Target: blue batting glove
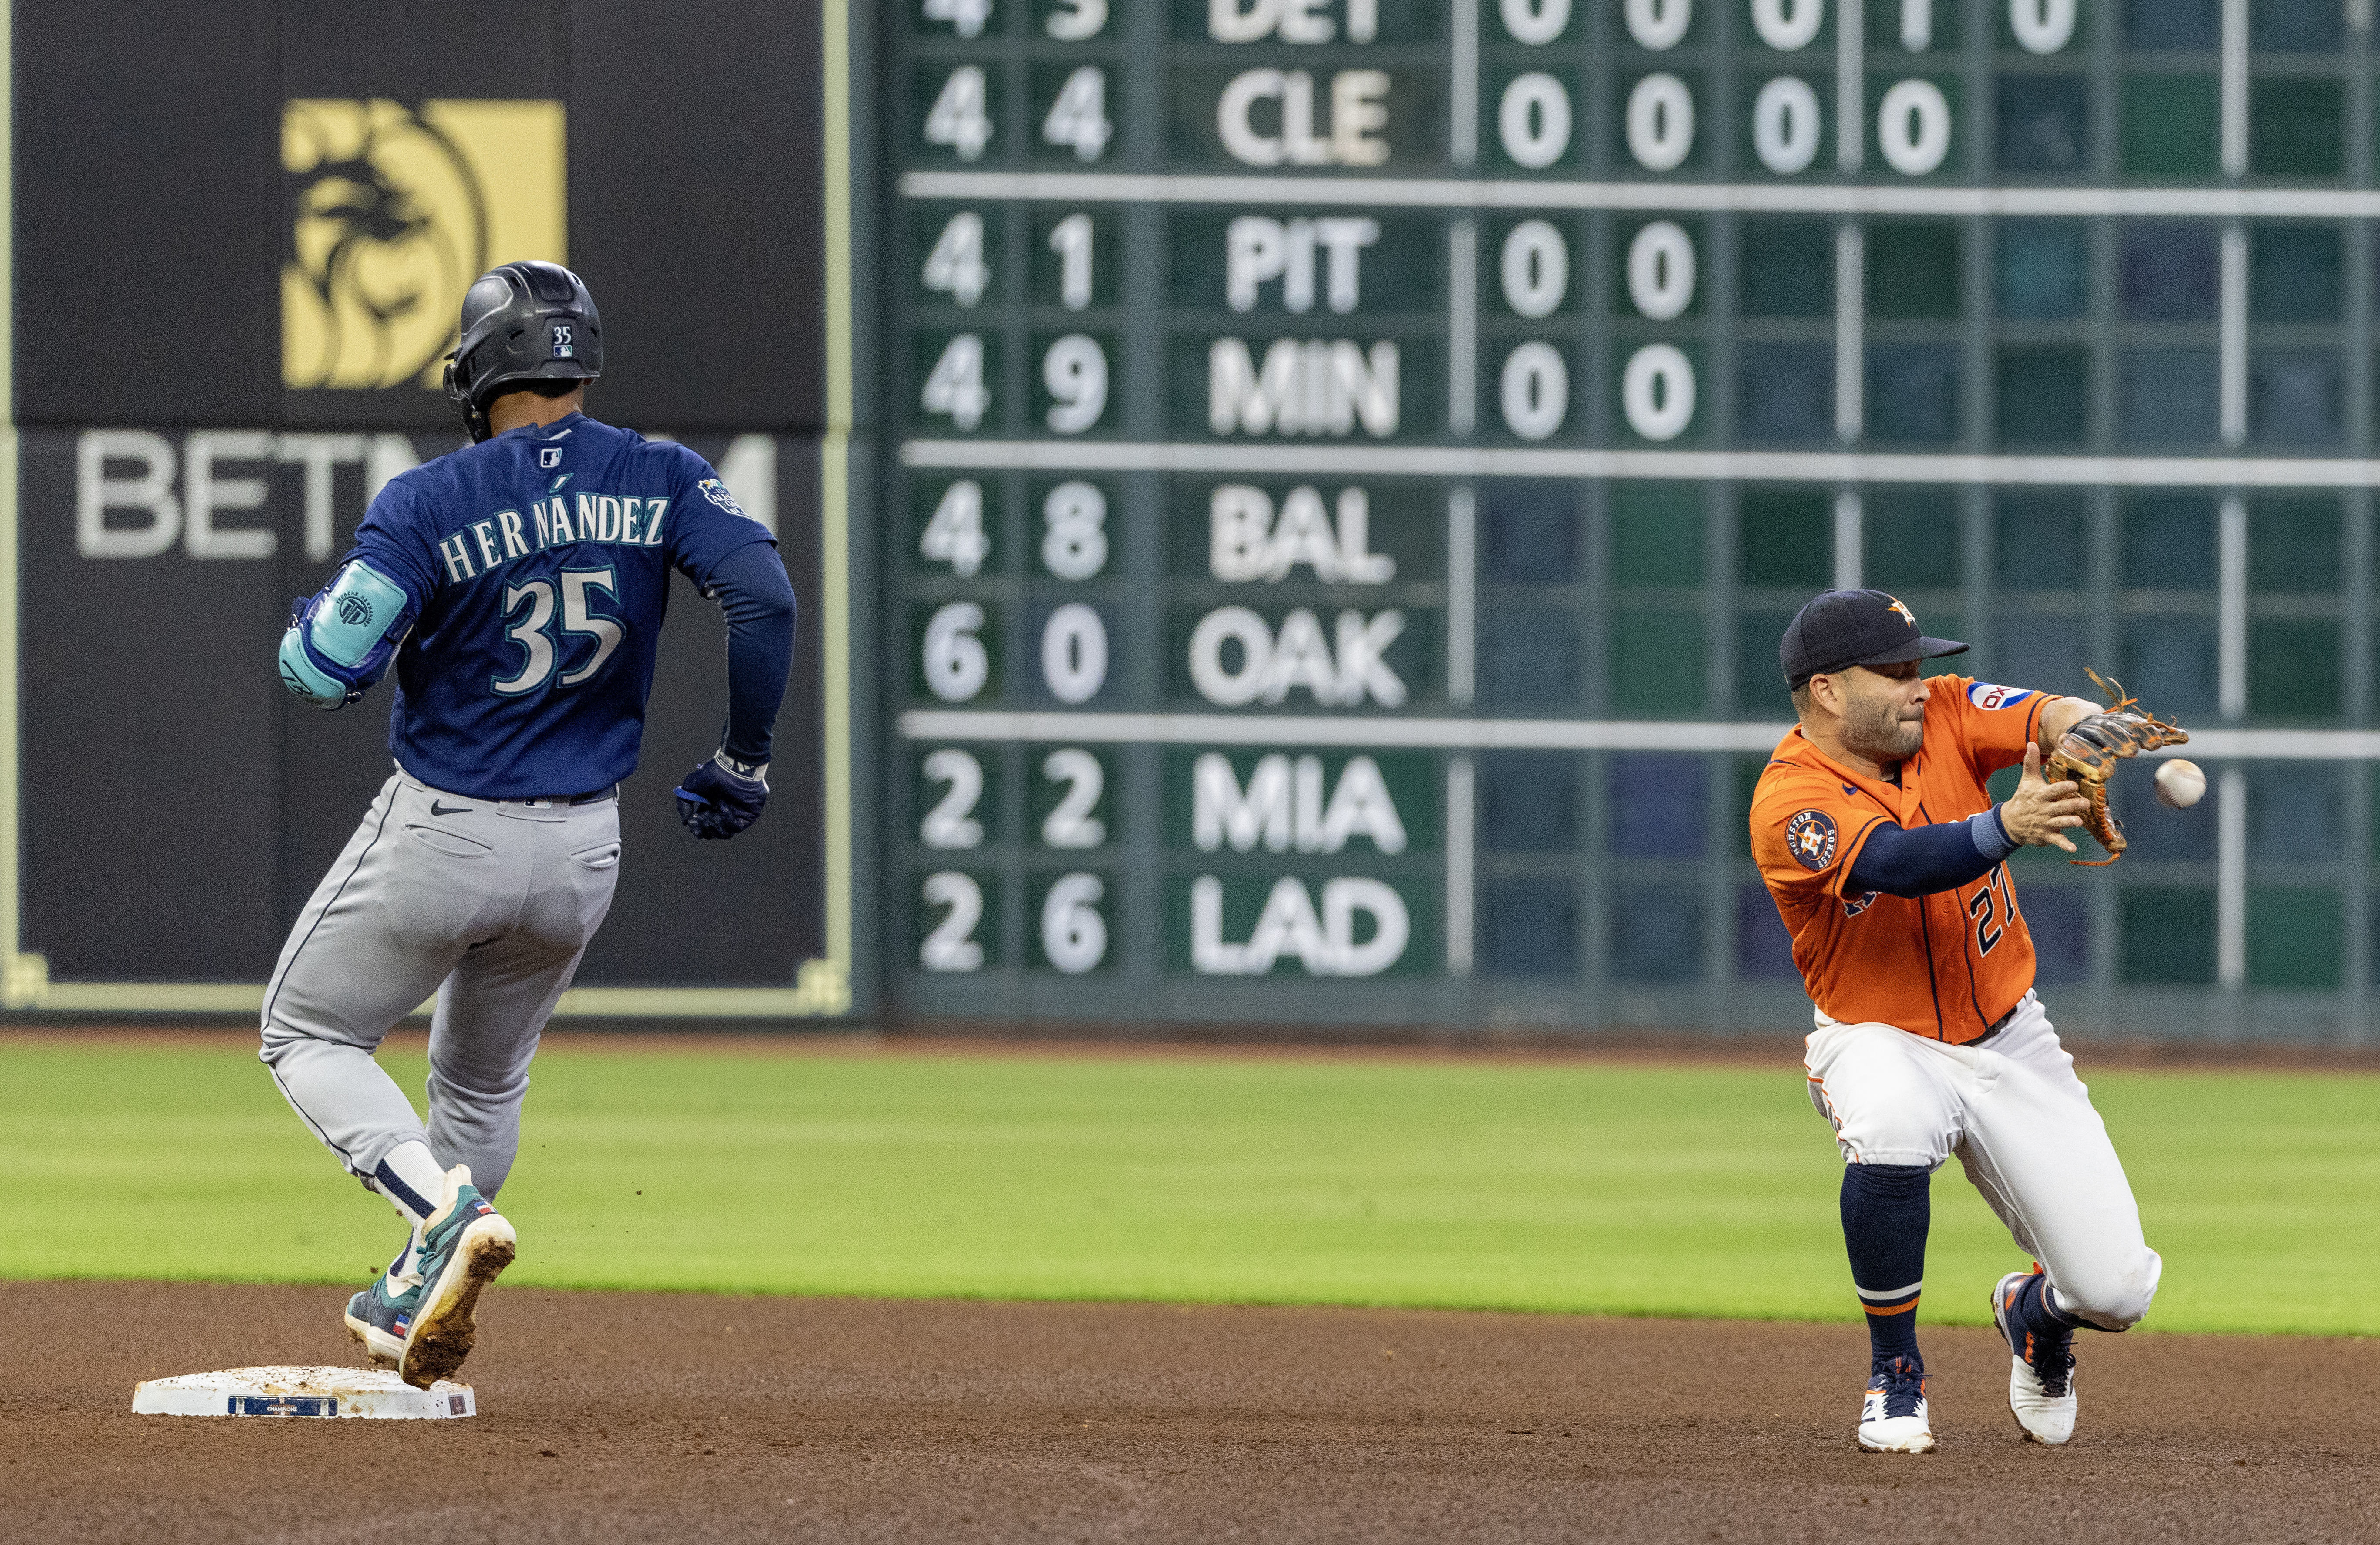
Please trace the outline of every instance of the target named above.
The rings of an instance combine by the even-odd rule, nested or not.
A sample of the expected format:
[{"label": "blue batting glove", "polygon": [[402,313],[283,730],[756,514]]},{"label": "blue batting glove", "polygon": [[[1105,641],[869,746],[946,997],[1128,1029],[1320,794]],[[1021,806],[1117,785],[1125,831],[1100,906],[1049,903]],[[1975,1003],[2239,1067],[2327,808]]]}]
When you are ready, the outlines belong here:
[{"label": "blue batting glove", "polygon": [[747,828],[760,817],[769,791],[765,778],[768,763],[745,763],[735,760],[722,749],[686,775],[674,791],[681,821],[697,838],[728,840]]}]

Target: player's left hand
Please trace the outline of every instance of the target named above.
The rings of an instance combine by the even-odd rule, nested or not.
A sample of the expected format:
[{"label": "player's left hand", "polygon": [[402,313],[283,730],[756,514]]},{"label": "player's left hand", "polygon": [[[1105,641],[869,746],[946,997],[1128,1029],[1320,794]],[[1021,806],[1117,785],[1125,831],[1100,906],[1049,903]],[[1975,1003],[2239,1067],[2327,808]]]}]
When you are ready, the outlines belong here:
[{"label": "player's left hand", "polygon": [[748,764],[735,762],[722,750],[690,772],[674,791],[681,821],[698,838],[725,840],[744,831],[759,819],[768,797],[767,763]]},{"label": "player's left hand", "polygon": [[2063,834],[2064,829],[2084,824],[2090,805],[2072,781],[2046,782],[2039,746],[2027,743],[2021,782],[2013,796],[2000,807],[2002,824],[2010,836],[2024,845],[2056,845],[2070,853],[2077,851],[2074,843]]}]

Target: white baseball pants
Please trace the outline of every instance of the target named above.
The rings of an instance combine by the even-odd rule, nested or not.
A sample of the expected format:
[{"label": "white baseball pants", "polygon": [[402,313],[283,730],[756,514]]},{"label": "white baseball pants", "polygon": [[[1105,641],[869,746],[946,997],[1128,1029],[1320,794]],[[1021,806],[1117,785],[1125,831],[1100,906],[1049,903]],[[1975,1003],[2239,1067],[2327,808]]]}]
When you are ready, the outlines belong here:
[{"label": "white baseball pants", "polygon": [[1807,1045],[1808,1090],[1815,1106],[1831,1123],[1847,1162],[1938,1167],[1952,1154],[2018,1244],[2044,1265],[2061,1308],[2106,1330],[2123,1331],[2145,1316],[2158,1284],[2163,1262],[2146,1245],[2130,1185],[2106,1130],[2036,995],[2028,991],[2003,1029],[1982,1043],[1955,1047],[1878,1023],[1841,1024],[1820,1014]]},{"label": "white baseball pants", "polygon": [[[504,1181],[516,1152],[528,1064],[543,1027],[612,903],[620,853],[617,799],[588,803],[478,800],[435,789],[400,771],[389,780],[294,926],[266,992],[261,1055],[293,1108],[350,1172],[369,1181],[389,1150],[404,1141],[426,1141],[441,1168],[468,1163],[479,1190],[492,1198]],[[372,1055],[388,1031],[434,993],[427,1126]]]}]

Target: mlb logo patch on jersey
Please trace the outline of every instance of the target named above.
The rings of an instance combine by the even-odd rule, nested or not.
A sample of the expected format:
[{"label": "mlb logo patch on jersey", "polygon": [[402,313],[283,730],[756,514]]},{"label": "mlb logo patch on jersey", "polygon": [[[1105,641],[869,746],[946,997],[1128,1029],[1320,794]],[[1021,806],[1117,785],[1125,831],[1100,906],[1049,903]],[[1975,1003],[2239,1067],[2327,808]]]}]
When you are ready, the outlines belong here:
[{"label": "mlb logo patch on jersey", "polygon": [[712,478],[703,480],[698,486],[703,496],[715,505],[728,514],[749,519],[721,480]]},{"label": "mlb logo patch on jersey", "polygon": [[1979,709],[1989,710],[2006,709],[2022,702],[2034,695],[2033,690],[2013,688],[1977,681],[1968,688],[1968,695],[1972,703]]},{"label": "mlb logo patch on jersey", "polygon": [[1832,819],[1823,811],[1813,809],[1799,811],[1788,821],[1786,832],[1789,851],[1796,861],[1812,872],[1823,870],[1832,863],[1837,852],[1838,830]]}]

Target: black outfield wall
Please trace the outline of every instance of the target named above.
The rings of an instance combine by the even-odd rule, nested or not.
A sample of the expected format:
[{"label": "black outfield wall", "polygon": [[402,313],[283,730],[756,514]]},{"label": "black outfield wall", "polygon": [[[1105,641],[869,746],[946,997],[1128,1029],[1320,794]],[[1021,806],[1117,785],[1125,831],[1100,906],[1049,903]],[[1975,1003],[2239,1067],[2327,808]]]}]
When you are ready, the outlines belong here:
[{"label": "black outfield wall", "polygon": [[583,986],[784,986],[823,949],[817,443],[825,422],[817,7],[629,4],[621,1],[177,6],[160,0],[50,0],[15,6],[14,402],[20,429],[21,949],[46,955],[52,980],[261,982],[294,917],[388,773],[385,689],[334,715],[287,699],[273,660],[290,599],[324,584],[385,477],[463,444],[434,379],[468,279],[511,257],[560,257],[585,276],[602,310],[607,368],[588,406],[601,420],[684,440],[715,462],[747,506],[771,514],[804,611],[766,821],[734,844],[697,844],[676,825],[669,788],[716,744],[724,707],[721,617],[681,580],[664,636],[640,768],[623,793],[626,849],[616,905],[578,978]]}]

